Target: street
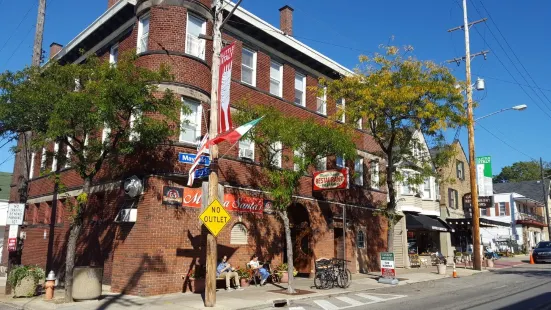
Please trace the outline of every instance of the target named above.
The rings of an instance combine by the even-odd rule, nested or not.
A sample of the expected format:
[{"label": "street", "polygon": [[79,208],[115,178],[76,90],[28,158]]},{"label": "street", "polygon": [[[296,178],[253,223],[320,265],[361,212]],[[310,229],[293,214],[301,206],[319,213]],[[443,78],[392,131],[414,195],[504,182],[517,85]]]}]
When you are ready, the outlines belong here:
[{"label": "street", "polygon": [[551,309],[551,265],[523,265],[523,266],[482,273],[471,276],[456,279],[452,278],[373,290],[362,292],[349,293],[324,299],[317,299],[298,301],[286,308],[290,310],[311,310],[370,309]]}]

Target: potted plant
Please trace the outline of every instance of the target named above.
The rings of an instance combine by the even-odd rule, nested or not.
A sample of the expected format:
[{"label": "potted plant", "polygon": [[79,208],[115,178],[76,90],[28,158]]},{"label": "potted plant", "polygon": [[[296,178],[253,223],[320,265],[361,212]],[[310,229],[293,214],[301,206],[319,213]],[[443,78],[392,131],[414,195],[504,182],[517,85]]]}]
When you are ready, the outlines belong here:
[{"label": "potted plant", "polygon": [[193,265],[187,275],[188,283],[185,287],[185,289],[189,287],[191,292],[196,293],[200,293],[204,292],[205,288],[205,277],[206,271],[205,267],[197,265]]},{"label": "potted plant", "polygon": [[45,279],[45,273],[43,269],[37,266],[18,266],[11,270],[7,280],[14,289],[14,297],[31,297],[35,295],[37,290],[36,289],[38,284],[41,280]]},{"label": "potted plant", "polygon": [[437,256],[436,255],[435,261],[436,259],[437,271],[439,275],[444,275],[446,274],[446,270],[447,260],[445,257]]},{"label": "potted plant", "polygon": [[248,287],[250,284],[251,276],[250,271],[244,268],[239,268],[239,266],[236,270],[237,274],[238,273],[240,280],[240,286],[243,287]]},{"label": "potted plant", "polygon": [[[282,283],[288,283],[288,264],[286,263],[284,263],[275,268],[279,276],[281,284]],[[294,267],[293,274],[295,277],[298,273],[298,272]]]}]

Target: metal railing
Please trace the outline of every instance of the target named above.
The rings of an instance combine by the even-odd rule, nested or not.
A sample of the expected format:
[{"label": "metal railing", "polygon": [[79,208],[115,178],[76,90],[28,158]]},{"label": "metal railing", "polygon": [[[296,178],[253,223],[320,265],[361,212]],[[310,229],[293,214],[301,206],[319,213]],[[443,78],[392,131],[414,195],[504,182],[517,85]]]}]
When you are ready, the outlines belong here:
[{"label": "metal railing", "polygon": [[517,220],[522,220],[526,221],[528,220],[538,222],[544,224],[545,224],[545,218],[542,216],[538,215],[519,212],[519,219]]}]

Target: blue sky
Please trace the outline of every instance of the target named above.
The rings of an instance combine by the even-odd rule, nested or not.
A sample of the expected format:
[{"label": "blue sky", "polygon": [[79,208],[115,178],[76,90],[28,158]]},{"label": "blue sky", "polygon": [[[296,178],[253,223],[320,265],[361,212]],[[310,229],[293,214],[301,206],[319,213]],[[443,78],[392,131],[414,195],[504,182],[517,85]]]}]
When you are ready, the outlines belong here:
[{"label": "blue sky", "polygon": [[[511,164],[516,161],[542,157],[546,160],[551,160],[549,153],[551,146],[546,141],[545,134],[551,130],[551,63],[548,56],[551,52],[551,43],[547,40],[551,22],[551,2],[543,0],[521,1],[505,0],[468,0],[470,21],[492,16],[486,23],[474,26],[471,31],[471,51],[491,50],[486,61],[478,56],[472,63],[473,80],[480,76],[486,79],[486,91],[475,93],[475,98],[481,101],[475,113],[480,116],[505,108],[520,104],[528,104],[528,109],[522,112],[510,111],[484,119],[476,129],[476,155],[491,155],[493,162],[493,173],[497,174],[503,166]],[[393,35],[395,45],[414,45],[416,57],[442,63],[449,59],[464,56],[464,34],[461,30],[450,34],[446,30],[462,24],[463,18],[459,0],[420,1],[398,0],[391,1],[271,0],[243,0],[243,7],[274,25],[279,26],[279,8],[286,4],[294,8],[294,31],[295,37],[351,69],[357,64],[358,54],[375,52],[380,44],[386,44]],[[0,1],[0,11],[4,13],[0,36],[0,71],[21,69],[30,63],[38,0]],[[106,8],[107,0],[83,1],[59,0],[48,0],[44,42],[44,50],[48,51],[51,42],[67,43],[102,13]],[[12,172],[13,164],[8,145],[0,149],[0,171]],[[458,78],[465,79],[464,66],[449,65]],[[467,133],[463,128],[460,138],[463,145],[467,147]],[[526,94],[518,83],[536,85],[545,90],[524,87]],[[452,140],[455,132],[450,132],[447,139]],[[508,58],[499,44],[505,49],[513,63]],[[516,57],[512,53],[508,45],[515,51]],[[500,36],[501,31],[507,42]]]}]

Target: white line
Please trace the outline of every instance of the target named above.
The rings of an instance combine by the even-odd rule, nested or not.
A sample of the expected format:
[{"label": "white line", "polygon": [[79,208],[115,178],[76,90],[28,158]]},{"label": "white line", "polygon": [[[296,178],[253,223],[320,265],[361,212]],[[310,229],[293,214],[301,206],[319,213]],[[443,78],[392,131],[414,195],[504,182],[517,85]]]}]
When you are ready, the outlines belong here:
[{"label": "white line", "polygon": [[503,286],[496,287],[493,289],[498,289],[502,288],[507,287],[507,285],[503,285]]},{"label": "white line", "polygon": [[314,300],[314,304],[315,303],[319,306],[325,310],[339,310],[340,308],[338,307],[326,300]]},{"label": "white line", "polygon": [[291,307],[287,310],[307,310],[305,308],[301,307]]},{"label": "white line", "polygon": [[374,302],[379,302],[387,300],[387,299],[382,298],[367,294],[361,293],[355,295],[363,298],[372,300]]},{"label": "white line", "polygon": [[365,304],[357,300],[347,297],[334,297],[337,299],[349,304],[353,306],[358,306],[363,305]]}]

